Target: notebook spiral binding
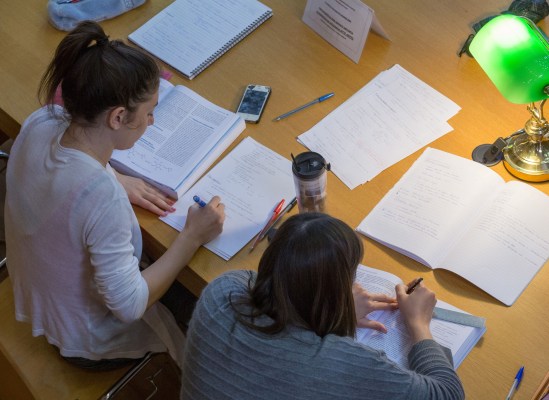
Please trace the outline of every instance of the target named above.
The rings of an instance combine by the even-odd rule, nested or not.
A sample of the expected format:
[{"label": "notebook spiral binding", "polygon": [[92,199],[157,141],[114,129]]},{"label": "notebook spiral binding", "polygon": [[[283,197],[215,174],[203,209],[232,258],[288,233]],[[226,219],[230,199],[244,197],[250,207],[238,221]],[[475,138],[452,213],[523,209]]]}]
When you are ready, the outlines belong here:
[{"label": "notebook spiral binding", "polygon": [[196,76],[238,43],[245,37],[253,31],[266,20],[272,17],[273,13],[270,9],[262,15],[249,25],[237,35],[233,38],[217,51],[209,57],[197,67],[190,72],[189,79],[191,79]]}]

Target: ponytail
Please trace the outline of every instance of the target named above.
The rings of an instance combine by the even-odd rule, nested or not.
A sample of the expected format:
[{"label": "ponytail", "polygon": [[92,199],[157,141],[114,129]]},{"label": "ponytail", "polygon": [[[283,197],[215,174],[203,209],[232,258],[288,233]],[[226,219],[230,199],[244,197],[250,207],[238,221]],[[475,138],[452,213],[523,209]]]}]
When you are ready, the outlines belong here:
[{"label": "ponytail", "polygon": [[116,40],[110,41],[100,25],[91,21],[83,21],[63,39],[57,48],[53,58],[41,80],[38,95],[42,104],[51,104],[60,85],[64,106],[70,117],[80,123],[94,123],[99,114],[113,107],[124,106],[130,113],[135,111],[137,104],[147,100],[158,87],[159,77],[159,69],[153,59],[139,50]]}]

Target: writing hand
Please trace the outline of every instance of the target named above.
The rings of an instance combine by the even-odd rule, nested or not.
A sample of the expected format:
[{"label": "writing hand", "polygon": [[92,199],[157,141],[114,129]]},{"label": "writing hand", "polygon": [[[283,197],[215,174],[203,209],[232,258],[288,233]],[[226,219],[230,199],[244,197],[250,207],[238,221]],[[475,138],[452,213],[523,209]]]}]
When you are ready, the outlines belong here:
[{"label": "writing hand", "polygon": [[434,307],[436,303],[436,295],[422,283],[416,286],[412,293],[407,294],[408,287],[414,283],[414,281],[407,285],[400,284],[396,286],[396,291],[400,312],[411,336],[414,343],[424,339],[431,339],[430,324]]},{"label": "writing hand", "polygon": [[190,236],[196,239],[199,245],[206,243],[212,240],[222,232],[224,220],[225,220],[225,207],[219,196],[215,196],[203,207],[201,207],[196,203],[190,206],[188,210],[188,214],[183,232],[188,232]]},{"label": "writing hand", "polygon": [[355,307],[355,311],[357,319],[357,326],[363,328],[373,329],[383,333],[387,333],[387,329],[383,324],[378,321],[371,320],[366,316],[374,311],[381,310],[394,310],[398,308],[398,304],[395,298],[390,297],[384,294],[371,294],[367,291],[358,283],[354,283],[352,288]]}]

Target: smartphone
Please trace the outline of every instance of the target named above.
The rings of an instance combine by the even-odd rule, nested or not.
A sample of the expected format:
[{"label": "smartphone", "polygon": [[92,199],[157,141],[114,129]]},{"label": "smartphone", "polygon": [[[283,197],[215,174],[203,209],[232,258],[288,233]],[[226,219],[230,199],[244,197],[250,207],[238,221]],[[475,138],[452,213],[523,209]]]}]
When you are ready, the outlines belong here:
[{"label": "smartphone", "polygon": [[243,95],[237,110],[237,113],[246,121],[254,123],[258,122],[264,109],[271,92],[271,88],[268,86],[251,84],[246,87]]}]

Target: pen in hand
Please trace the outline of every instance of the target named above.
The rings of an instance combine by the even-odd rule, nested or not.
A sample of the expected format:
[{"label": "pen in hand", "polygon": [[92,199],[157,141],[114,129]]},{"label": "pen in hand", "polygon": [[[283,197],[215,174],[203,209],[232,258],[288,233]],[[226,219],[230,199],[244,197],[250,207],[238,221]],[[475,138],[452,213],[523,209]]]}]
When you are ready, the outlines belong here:
[{"label": "pen in hand", "polygon": [[278,121],[287,117],[310,106],[328,99],[334,96],[333,92],[324,95],[312,101],[292,110],[285,113],[275,118],[273,121]]},{"label": "pen in hand", "polygon": [[516,375],[511,388],[506,398],[506,400],[510,400],[513,395],[515,391],[518,387],[522,379],[523,374],[524,370],[524,366],[522,366],[518,371]]},{"label": "pen in hand", "polygon": [[420,277],[407,289],[406,294],[411,294],[418,285],[422,282],[423,278]]},{"label": "pen in hand", "polygon": [[199,206],[201,208],[205,206],[206,206],[207,203],[202,200],[199,196],[195,195],[194,194],[193,199]]}]

